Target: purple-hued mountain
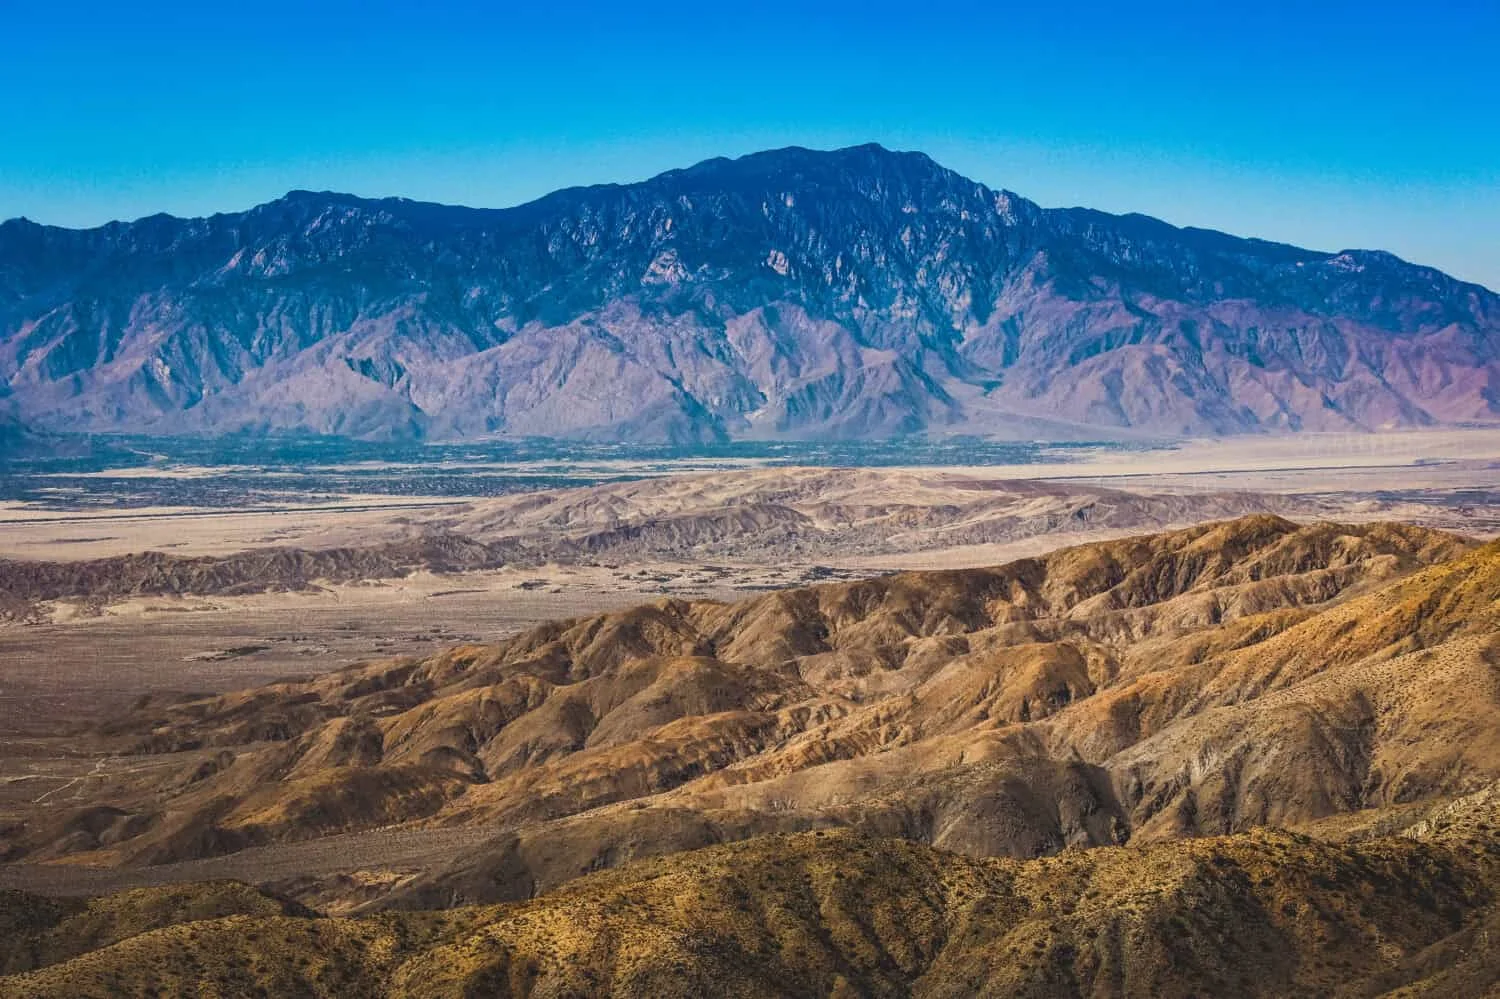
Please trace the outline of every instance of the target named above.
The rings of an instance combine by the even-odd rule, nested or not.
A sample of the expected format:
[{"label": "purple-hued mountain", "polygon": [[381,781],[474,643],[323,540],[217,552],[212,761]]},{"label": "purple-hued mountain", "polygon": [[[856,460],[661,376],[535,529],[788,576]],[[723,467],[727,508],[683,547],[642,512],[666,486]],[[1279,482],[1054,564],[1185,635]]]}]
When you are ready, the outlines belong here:
[{"label": "purple-hued mountain", "polygon": [[242,213],[184,220],[163,215],[79,232],[15,220],[0,225],[0,399],[27,424],[44,430],[222,432],[262,429],[370,436],[505,434],[680,441],[752,437],[882,437],[930,430],[1041,436],[1369,429],[1500,421],[1500,295],[1378,251],[1321,252],[1081,209],[1050,209],[963,178],[923,156],[870,145],[830,152],[787,149],[701,163],[638,184],[565,190],[513,209],[485,210],[301,191]]}]

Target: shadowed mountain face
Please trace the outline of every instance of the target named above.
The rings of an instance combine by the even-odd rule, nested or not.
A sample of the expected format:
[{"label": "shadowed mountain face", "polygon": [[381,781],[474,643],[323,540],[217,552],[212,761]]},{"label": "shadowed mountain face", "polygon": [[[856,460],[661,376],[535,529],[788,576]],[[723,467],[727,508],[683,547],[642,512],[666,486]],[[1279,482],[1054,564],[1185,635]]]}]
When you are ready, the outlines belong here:
[{"label": "shadowed mountain face", "polygon": [[759,436],[878,437],[937,429],[1064,436],[1088,427],[1159,434],[1354,429],[1500,420],[1500,297],[1380,252],[1324,253],[1078,209],[1050,210],[962,178],[921,155],[866,146],[830,152],[790,149],[704,163],[638,184],[561,191],[525,206],[493,211],[299,192],[243,213],[188,220],[160,216],[79,232],[14,221],[0,225],[0,380],[27,420],[49,429],[227,431],[267,428],[367,436],[513,434],[690,441]]},{"label": "shadowed mountain face", "polygon": [[46,446],[47,441],[24,424],[4,401],[0,401],[0,464],[7,458],[29,456],[36,453]]}]

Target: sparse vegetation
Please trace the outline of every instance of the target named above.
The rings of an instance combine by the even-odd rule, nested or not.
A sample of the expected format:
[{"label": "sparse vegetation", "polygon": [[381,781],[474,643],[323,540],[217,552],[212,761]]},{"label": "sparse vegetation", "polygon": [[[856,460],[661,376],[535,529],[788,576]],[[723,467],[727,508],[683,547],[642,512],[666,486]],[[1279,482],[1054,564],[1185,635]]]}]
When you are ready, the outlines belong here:
[{"label": "sparse vegetation", "polygon": [[[82,902],[13,894],[0,907],[12,940],[0,995],[173,995],[200,981],[227,995],[872,995],[1170,995],[1483,994],[1500,976],[1482,941],[1500,893],[1500,549],[1405,525],[1303,525],[1263,516],[1081,547],[988,570],[917,573],[785,591],[733,604],[674,600],[543,626],[496,644],[477,644],[224,695],[145,700],[101,732],[143,761],[181,761],[112,800],[35,812],[0,833],[14,857],[111,864],[177,861],[266,883],[324,913],[235,885],[158,888]],[[269,874],[294,841],[328,838],[321,867]],[[62,867],[0,866],[4,878]]]},{"label": "sparse vegetation", "polygon": [[[1271,831],[1126,849],[1075,850],[1033,861],[970,859],[911,843],[838,832],[762,838],[652,860],[593,875],[523,904],[335,919],[262,911],[278,903],[240,888],[241,915],[185,914],[174,920],[141,922],[90,942],[78,956],[47,955],[37,971],[0,979],[2,996],[131,996],[196,994],[423,997],[488,995],[745,996],[962,996],[982,994],[1097,997],[1218,995],[1273,996],[1367,995],[1405,987],[1410,995],[1480,996],[1500,978],[1500,963],[1474,942],[1500,921],[1493,905],[1500,882],[1500,844],[1491,838],[1380,839],[1345,847]],[[56,904],[12,894],[0,908],[0,919]],[[141,909],[105,898],[89,904],[102,909]]]}]

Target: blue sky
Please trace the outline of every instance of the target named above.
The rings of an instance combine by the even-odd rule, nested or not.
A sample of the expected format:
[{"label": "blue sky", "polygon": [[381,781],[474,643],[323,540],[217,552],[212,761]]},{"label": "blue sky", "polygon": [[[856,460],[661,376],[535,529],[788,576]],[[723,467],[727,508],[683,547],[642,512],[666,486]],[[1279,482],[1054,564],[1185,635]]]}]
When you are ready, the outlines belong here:
[{"label": "blue sky", "polygon": [[547,4],[411,3],[83,3],[0,0],[0,215],[77,226],[153,213],[200,214],[244,208],[298,187],[494,206],[514,204],[569,184],[633,180],[708,157],[792,144],[831,147],[870,141],[926,152],[963,174],[1051,205],[1087,205],[1331,249],[1377,246],[1500,290],[1500,1],[1173,3],[822,3],[807,5],[552,2]]}]

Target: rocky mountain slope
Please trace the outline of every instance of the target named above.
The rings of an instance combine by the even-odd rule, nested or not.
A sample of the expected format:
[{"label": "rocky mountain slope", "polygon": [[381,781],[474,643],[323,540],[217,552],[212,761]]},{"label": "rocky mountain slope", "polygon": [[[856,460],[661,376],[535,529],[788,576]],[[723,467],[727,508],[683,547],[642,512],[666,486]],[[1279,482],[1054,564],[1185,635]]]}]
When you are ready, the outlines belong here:
[{"label": "rocky mountain slope", "polygon": [[1451,999],[1493,995],[1500,968],[1489,939],[1500,927],[1500,847],[1494,808],[1469,825],[1421,836],[1340,845],[1266,832],[1129,849],[1078,851],[1030,862],[970,859],[906,842],[833,832],[762,838],[673,856],[591,876],[524,904],[330,920],[234,885],[144,890],[77,904],[15,894],[0,897],[0,924],[12,929],[0,943],[13,976],[0,978],[0,995],[27,999],[174,995],[458,997],[462,996],[797,997],[911,996],[1142,997],[1442,996]]},{"label": "rocky mountain slope", "polygon": [[[1500,548],[1405,524],[1301,524],[1260,516],[1071,548],[989,569],[912,573],[773,593],[737,603],[674,600],[543,626],[494,645],[471,645],[223,695],[146,698],[77,744],[116,764],[0,823],[1,878],[41,870],[52,880],[117,864],[149,884],[156,863],[191,860],[182,870],[248,857],[263,889],[220,883],[147,888],[85,901],[0,892],[0,996],[153,995],[207,982],[222,994],[515,995],[974,995],[1490,996],[1500,977],[1490,938],[1500,920]],[[294,871],[270,858],[327,842],[337,867]],[[466,834],[461,851],[433,851],[454,831]]]},{"label": "rocky mountain slope", "polygon": [[540,628],[505,641],[213,697],[147,700],[107,725],[110,753],[142,759],[125,784],[102,783],[83,802],[40,808],[0,830],[6,859],[158,864],[405,822],[495,829],[498,837],[450,869],[401,883],[385,905],[516,898],[631,858],[765,833],[844,825],[976,855],[1035,856],[1068,847],[1233,832],[1475,792],[1500,777],[1500,689],[1494,681],[1500,565],[1495,544],[1472,551],[1453,535],[1397,525],[1303,526],[1261,516],[1176,532],[1089,545],[988,570],[915,573],[780,592],[737,604],[672,600]]},{"label": "rocky mountain slope", "polygon": [[1055,436],[1359,429],[1500,420],[1500,297],[1380,252],[1325,253],[1079,209],[1051,210],[965,179],[921,155],[865,146],[831,152],[789,149],[699,164],[636,184],[567,190],[510,210],[478,210],[300,191],[246,212],[189,220],[160,216],[78,232],[13,220],[0,225],[0,386],[28,421],[49,429],[184,431],[296,430],[364,436],[513,434],[686,441],[785,436],[879,436],[935,430]]},{"label": "rocky mountain slope", "polygon": [[49,443],[44,436],[38,434],[22,422],[10,407],[0,404],[0,465],[8,458],[28,457],[42,451]]}]

